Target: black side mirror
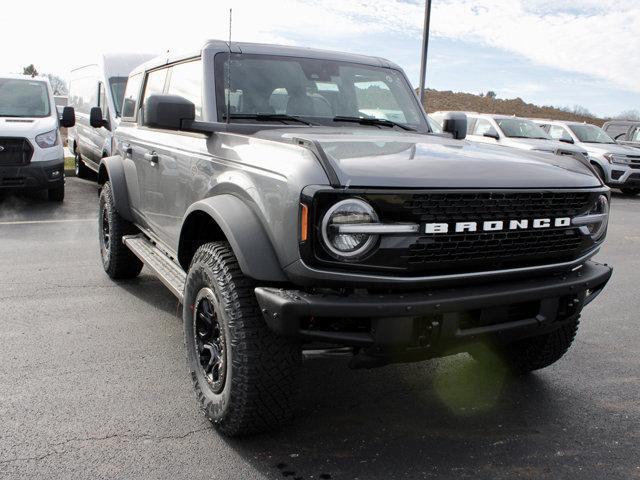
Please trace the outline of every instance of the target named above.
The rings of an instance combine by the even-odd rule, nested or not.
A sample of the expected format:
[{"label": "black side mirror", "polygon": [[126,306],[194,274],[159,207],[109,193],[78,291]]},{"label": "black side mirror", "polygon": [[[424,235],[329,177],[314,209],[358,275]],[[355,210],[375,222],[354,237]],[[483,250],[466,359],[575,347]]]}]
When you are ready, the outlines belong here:
[{"label": "black side mirror", "polygon": [[182,130],[185,122],[191,122],[195,121],[195,105],[191,102],[183,97],[174,95],[152,95],[147,98],[143,108],[143,125],[153,128],[176,130]]},{"label": "black side mirror", "polygon": [[74,108],[69,106],[65,106],[62,111],[62,114],[60,118],[60,125],[66,128],[70,128],[74,126],[76,121]]},{"label": "black side mirror", "polygon": [[483,136],[488,138],[492,138],[496,140],[498,140],[500,139],[500,135],[494,130],[490,130],[490,131],[484,133]]},{"label": "black side mirror", "polygon": [[466,114],[462,113],[453,112],[445,114],[443,118],[442,123],[443,132],[450,133],[454,139],[462,140],[466,137],[467,131],[467,118]]},{"label": "black side mirror", "polygon": [[558,140],[561,142],[569,144],[573,144],[575,143],[573,139],[567,138],[559,138]]},{"label": "black side mirror", "polygon": [[103,117],[102,112],[100,107],[91,107],[90,112],[89,122],[91,127],[95,128],[99,128],[108,126],[108,121],[104,120]]}]

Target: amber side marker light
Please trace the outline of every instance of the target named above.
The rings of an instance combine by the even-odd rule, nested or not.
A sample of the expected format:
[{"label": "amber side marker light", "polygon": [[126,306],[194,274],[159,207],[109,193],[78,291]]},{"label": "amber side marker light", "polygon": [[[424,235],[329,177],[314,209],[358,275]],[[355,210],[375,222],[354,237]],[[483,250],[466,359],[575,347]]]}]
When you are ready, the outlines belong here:
[{"label": "amber side marker light", "polygon": [[300,205],[300,239],[302,242],[307,241],[308,237],[308,206],[302,203]]}]

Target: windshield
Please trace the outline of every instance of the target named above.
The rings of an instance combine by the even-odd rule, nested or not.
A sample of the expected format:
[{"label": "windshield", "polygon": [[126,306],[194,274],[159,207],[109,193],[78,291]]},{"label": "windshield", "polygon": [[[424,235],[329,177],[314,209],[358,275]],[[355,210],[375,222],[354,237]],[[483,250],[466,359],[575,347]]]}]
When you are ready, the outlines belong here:
[{"label": "windshield", "polygon": [[[289,122],[284,116],[296,117],[314,125],[346,126],[368,128],[395,128],[399,124],[421,131],[429,131],[414,93],[402,74],[396,70],[331,60],[246,54],[232,54],[231,59],[231,71],[228,78],[228,54],[218,54],[216,58],[216,83],[219,87],[216,93],[219,120],[226,120],[227,100],[230,105],[231,121],[241,122],[254,121],[299,124],[294,121]],[[354,123],[354,119],[383,120],[388,122],[376,122]],[[231,88],[225,88],[229,80]]]},{"label": "windshield", "polygon": [[124,96],[127,81],[127,77],[110,77],[109,82],[113,99],[115,106],[116,113],[116,117],[121,117],[121,108]]},{"label": "windshield", "polygon": [[35,80],[17,79],[6,79],[0,79],[0,116],[5,117],[46,117],[50,115],[50,103],[47,85],[45,82]]},{"label": "windshield", "polygon": [[602,129],[593,125],[585,124],[583,125],[570,125],[570,128],[579,140],[581,142],[586,143],[609,144],[615,144],[616,142]]},{"label": "windshield", "polygon": [[517,118],[504,118],[502,119],[496,119],[497,123],[506,136],[512,138],[518,138],[541,139],[552,140],[543,129],[531,121]]}]

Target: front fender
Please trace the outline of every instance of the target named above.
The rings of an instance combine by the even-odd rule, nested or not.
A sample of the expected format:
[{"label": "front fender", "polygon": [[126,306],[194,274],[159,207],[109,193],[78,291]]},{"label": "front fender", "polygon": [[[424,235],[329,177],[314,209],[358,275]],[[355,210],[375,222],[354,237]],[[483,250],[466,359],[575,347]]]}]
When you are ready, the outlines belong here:
[{"label": "front fender", "polygon": [[116,211],[124,218],[131,222],[135,222],[131,211],[124,169],[123,160],[118,154],[117,156],[106,157],[102,159],[99,166],[98,181],[101,186],[108,180],[111,184]]},{"label": "front fender", "polygon": [[[197,202],[190,207],[184,216],[182,232],[184,230],[184,226],[191,214],[199,211],[208,214],[218,225],[230,244],[238,260],[239,266],[244,274],[256,280],[279,282],[283,282],[287,280],[283,272],[272,244],[263,226],[253,211],[238,197],[228,194],[221,194]],[[179,248],[179,252],[184,244],[184,240],[181,233]]]}]

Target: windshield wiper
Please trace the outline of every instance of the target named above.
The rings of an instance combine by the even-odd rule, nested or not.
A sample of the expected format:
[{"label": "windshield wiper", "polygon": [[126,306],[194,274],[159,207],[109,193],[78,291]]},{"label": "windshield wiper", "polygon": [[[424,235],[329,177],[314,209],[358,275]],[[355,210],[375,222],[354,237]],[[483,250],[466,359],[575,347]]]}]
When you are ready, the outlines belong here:
[{"label": "windshield wiper", "polygon": [[[310,126],[317,125],[312,123],[295,116],[284,114],[271,114],[267,113],[245,114],[239,113],[241,114],[232,114],[228,117],[231,119],[251,119],[259,121],[268,121],[272,120],[285,122],[290,121],[301,123]],[[226,115],[222,118],[226,119]]]},{"label": "windshield wiper", "polygon": [[415,132],[417,130],[409,126],[386,119],[377,118],[373,117],[371,118],[367,118],[343,116],[335,116],[332,121],[339,122],[347,122],[358,123],[364,125],[371,125],[376,126],[378,125],[392,127],[398,127],[402,129],[407,131],[411,131]]}]

